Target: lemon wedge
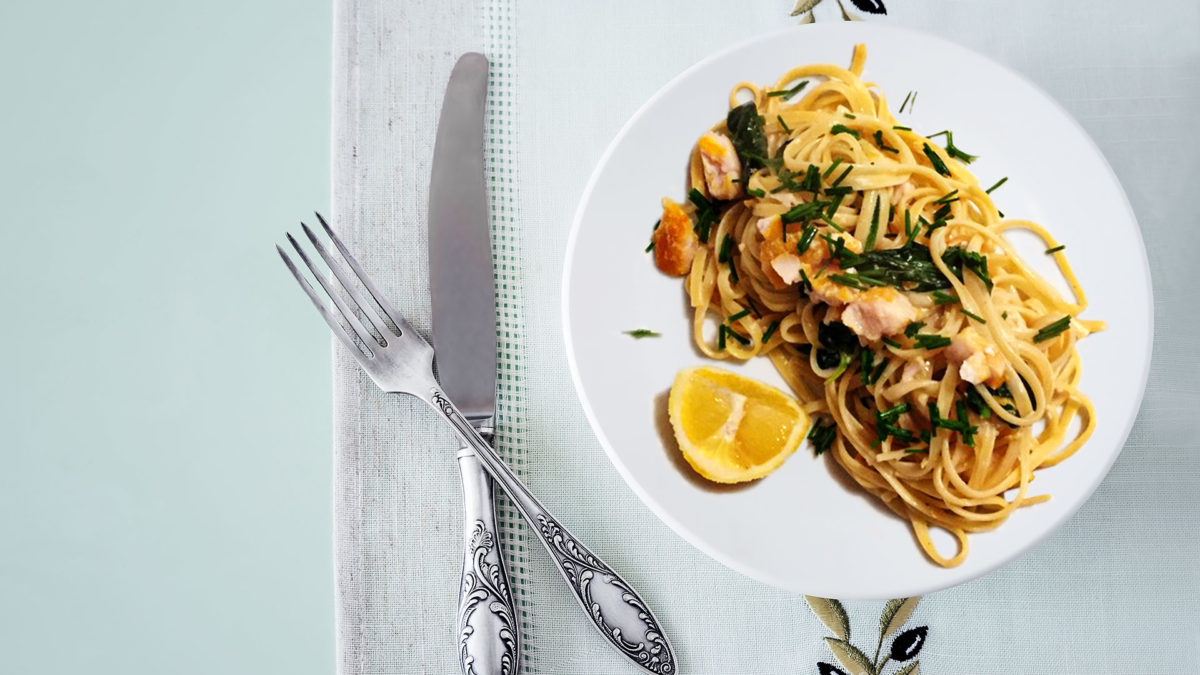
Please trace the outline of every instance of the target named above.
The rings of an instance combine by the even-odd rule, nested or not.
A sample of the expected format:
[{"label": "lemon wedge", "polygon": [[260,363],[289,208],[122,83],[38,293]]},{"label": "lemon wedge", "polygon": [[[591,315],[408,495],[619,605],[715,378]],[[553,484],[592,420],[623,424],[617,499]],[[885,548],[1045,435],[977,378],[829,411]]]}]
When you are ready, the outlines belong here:
[{"label": "lemon wedge", "polygon": [[758,479],[777,469],[800,445],[809,426],[809,418],[794,398],[771,386],[711,366],[680,370],[670,390],[668,405],[670,421],[678,444],[686,460],[702,476],[717,483],[737,483]]}]

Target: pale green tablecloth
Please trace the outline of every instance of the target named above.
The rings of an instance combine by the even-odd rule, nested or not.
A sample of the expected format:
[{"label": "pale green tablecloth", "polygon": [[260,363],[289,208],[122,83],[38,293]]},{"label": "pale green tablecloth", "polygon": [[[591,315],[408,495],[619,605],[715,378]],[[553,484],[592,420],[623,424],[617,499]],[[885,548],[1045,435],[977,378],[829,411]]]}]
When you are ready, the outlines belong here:
[{"label": "pale green tablecloth", "polygon": [[[429,326],[424,220],[432,145],[444,84],[459,53],[482,50],[491,60],[488,168],[500,298],[501,374],[500,446],[533,490],[595,549],[643,591],[672,636],[685,673],[817,673],[817,661],[836,662],[823,638],[829,634],[802,599],[739,576],[694,550],[655,518],[620,480],[587,426],[567,372],[560,331],[559,288],[566,235],[577,199],[603,148],[637,106],[675,74],[715,50],[747,37],[793,24],[788,2],[526,2],[500,0],[388,3],[339,0],[335,9],[334,207],[338,225],[366,265],[419,328]],[[1193,184],[1200,176],[1195,126],[1200,108],[1200,9],[1196,2],[886,0],[889,16],[871,16],[844,3],[853,16],[911,26],[967,44],[1033,79],[1068,109],[1096,140],[1123,183],[1143,229],[1156,289],[1155,355],[1145,403],[1126,449],[1097,493],[1058,534],[1012,564],[975,582],[923,598],[906,627],[929,627],[919,659],[924,673],[1200,673],[1200,499],[1200,457],[1195,422],[1200,409],[1200,359],[1196,353],[1199,238]],[[457,587],[459,496],[451,435],[418,405],[380,394],[343,353],[335,352],[336,527],[339,666],[343,673],[456,672],[453,614]],[[595,635],[522,523],[506,507],[504,529],[525,641],[525,673],[632,673]],[[853,642],[871,652],[883,603],[848,602]],[[835,0],[824,0],[815,11],[817,21],[842,20]]]}]

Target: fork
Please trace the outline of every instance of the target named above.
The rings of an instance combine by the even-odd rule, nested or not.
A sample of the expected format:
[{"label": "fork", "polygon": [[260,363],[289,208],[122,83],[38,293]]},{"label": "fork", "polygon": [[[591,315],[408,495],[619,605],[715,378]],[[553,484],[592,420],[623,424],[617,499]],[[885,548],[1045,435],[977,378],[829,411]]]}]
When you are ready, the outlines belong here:
[{"label": "fork", "polygon": [[297,240],[288,232],[286,238],[336,307],[337,315],[325,304],[282,247],[275,246],[282,259],[329,327],[383,392],[409,394],[432,406],[476,454],[485,469],[509,496],[551,556],[553,562],[594,627],[615,648],[647,672],[664,675],[676,672],[676,660],[671,646],[649,607],[630,585],[566,529],[524,485],[442,391],[433,373],[434,350],[387,300],[319,212],[316,216],[327,236],[375,304],[367,303],[347,272],[306,224],[300,223],[305,235],[339,283],[322,274]]}]

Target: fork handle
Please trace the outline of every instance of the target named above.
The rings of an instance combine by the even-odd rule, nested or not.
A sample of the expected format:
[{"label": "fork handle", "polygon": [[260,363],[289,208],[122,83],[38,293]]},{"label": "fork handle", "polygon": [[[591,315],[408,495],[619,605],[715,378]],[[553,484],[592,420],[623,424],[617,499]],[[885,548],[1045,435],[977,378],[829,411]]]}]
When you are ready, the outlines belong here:
[{"label": "fork handle", "polygon": [[671,647],[649,607],[629,584],[574,537],[532,494],[512,472],[491,446],[464,417],[440,388],[433,387],[426,400],[447,419],[464,443],[474,451],[481,464],[507,494],[531,525],[576,599],[594,626],[610,644],[645,671],[659,675],[676,673],[676,660]]},{"label": "fork handle", "polygon": [[519,635],[514,622],[515,612],[501,549],[496,519],[492,481],[471,448],[465,446],[457,453],[462,485],[464,522],[464,544],[457,624],[460,667],[463,675],[509,675],[516,672],[519,659]]}]

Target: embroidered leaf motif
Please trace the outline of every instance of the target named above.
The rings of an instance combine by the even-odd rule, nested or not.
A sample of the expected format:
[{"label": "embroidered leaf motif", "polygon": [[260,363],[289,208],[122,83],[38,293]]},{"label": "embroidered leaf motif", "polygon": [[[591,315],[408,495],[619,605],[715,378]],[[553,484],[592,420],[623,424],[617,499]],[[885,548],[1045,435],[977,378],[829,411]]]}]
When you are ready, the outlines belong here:
[{"label": "embroidered leaf motif", "polygon": [[883,0],[851,0],[855,7],[862,11],[873,14],[887,14],[887,11],[882,1]]},{"label": "embroidered leaf motif", "polygon": [[919,595],[917,597],[894,599],[887,602],[881,615],[880,624],[881,640],[887,638],[902,626],[908,619],[920,600]]},{"label": "embroidered leaf motif", "polygon": [[829,599],[812,596],[805,596],[807,602],[814,613],[837,637],[843,640],[849,640],[850,636],[849,618],[842,604],[837,599]]},{"label": "embroidered leaf motif", "polygon": [[895,673],[895,675],[919,675],[919,661],[914,661]]},{"label": "embroidered leaf motif", "polygon": [[820,675],[848,675],[846,672],[829,663],[819,662],[817,664]]},{"label": "embroidered leaf motif", "polygon": [[790,14],[792,16],[797,16],[803,13],[812,11],[822,0],[797,0]]},{"label": "embroidered leaf motif", "polygon": [[915,657],[921,650],[925,641],[928,629],[925,625],[901,633],[893,642],[890,649],[890,655],[893,660],[900,661],[906,661]]},{"label": "embroidered leaf motif", "polygon": [[876,675],[874,668],[869,659],[860,650],[844,640],[828,637],[824,639],[840,663],[856,675],[863,673],[870,675]]}]

